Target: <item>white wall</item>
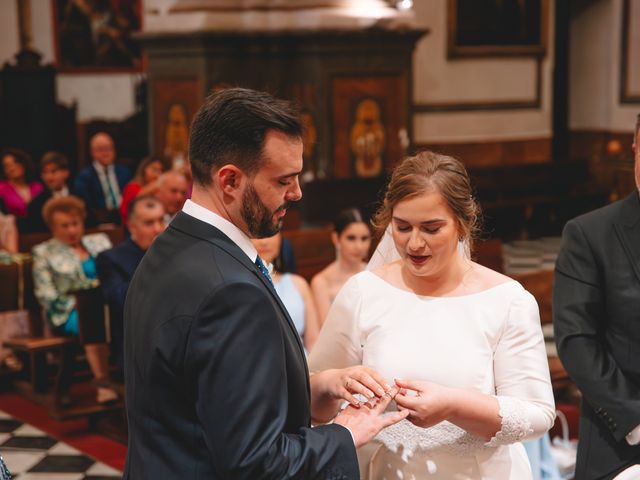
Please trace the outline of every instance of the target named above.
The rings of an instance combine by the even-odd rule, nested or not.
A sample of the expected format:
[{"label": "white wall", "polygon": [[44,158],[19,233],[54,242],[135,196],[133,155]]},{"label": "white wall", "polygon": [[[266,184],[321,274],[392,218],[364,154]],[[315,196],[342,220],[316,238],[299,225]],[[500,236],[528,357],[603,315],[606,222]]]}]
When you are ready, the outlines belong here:
[{"label": "white wall", "polygon": [[[431,32],[418,43],[414,56],[414,102],[426,104],[480,102],[529,101],[535,98],[536,80],[535,59],[502,57],[447,60],[447,0],[418,0],[413,3],[419,23]],[[549,137],[552,132],[551,108],[553,52],[551,47],[542,64],[542,105],[540,109],[492,111],[417,113],[414,118],[414,143],[438,142],[464,142],[482,140],[518,139]],[[550,0],[550,9],[548,46],[553,46],[553,0]]]},{"label": "white wall", "polygon": [[640,111],[640,104],[619,104],[622,15],[622,0],[594,0],[587,5],[572,18],[570,42],[570,129],[601,130],[620,132],[633,131],[636,116]]},{"label": "white wall", "polygon": [[[84,122],[93,119],[122,120],[135,112],[134,87],[139,74],[58,74],[57,79],[57,91],[58,101],[67,104],[78,102],[78,122]],[[33,47],[43,55],[43,64],[51,63],[55,61],[53,23],[53,15],[50,0],[31,0],[32,14]],[[8,61],[13,63],[13,59],[19,48],[17,0],[0,0],[0,65]]]}]

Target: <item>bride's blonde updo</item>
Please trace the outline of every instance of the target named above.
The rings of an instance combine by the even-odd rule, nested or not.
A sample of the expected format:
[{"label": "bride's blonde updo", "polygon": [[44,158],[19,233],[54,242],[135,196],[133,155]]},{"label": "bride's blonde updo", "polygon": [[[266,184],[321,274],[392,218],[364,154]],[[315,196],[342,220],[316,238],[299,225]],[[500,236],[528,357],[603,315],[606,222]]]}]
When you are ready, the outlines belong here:
[{"label": "bride's blonde updo", "polygon": [[460,240],[465,241],[470,245],[477,236],[480,230],[480,208],[473,198],[470,180],[464,165],[455,158],[429,151],[423,151],[413,156],[407,158],[394,169],[389,183],[385,192],[383,203],[371,221],[378,236],[382,235],[391,221],[393,209],[400,202],[415,196],[436,191],[441,194],[454,214],[458,221],[460,232]]}]

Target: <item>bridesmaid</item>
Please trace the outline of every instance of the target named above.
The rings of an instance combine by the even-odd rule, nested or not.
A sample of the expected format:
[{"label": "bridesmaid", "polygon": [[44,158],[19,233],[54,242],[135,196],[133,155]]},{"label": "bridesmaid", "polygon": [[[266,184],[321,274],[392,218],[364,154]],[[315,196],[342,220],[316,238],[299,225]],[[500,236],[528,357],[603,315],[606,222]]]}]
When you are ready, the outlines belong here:
[{"label": "bridesmaid", "polygon": [[334,230],[332,234],[332,241],[336,250],[336,260],[330,264],[312,278],[311,287],[317,309],[320,326],[322,326],[333,300],[346,281],[354,275],[364,270],[371,242],[371,234],[368,226],[363,219],[361,212],[353,207],[340,212],[334,222]]}]

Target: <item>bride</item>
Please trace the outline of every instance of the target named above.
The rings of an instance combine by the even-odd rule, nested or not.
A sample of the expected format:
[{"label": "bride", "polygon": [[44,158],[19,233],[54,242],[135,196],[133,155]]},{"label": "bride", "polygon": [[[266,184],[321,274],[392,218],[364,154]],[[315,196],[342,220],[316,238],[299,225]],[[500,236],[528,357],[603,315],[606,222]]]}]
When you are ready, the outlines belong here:
[{"label": "bride", "polygon": [[312,381],[335,393],[332,397],[311,398],[316,423],[330,421],[340,408],[340,397],[359,405],[357,394],[365,395],[372,402],[394,382],[402,389],[392,406],[409,413],[407,419],[381,432],[374,443],[359,449],[362,479],[528,479],[532,475],[522,441],[539,437],[554,424],[554,402],[536,301],[518,282],[471,261],[462,245],[469,245],[477,226],[478,209],[472,197],[469,178],[462,164],[453,158],[425,151],[405,160],[394,172],[373,226],[386,232],[368,269],[350,279],[337,296],[309,359]]}]

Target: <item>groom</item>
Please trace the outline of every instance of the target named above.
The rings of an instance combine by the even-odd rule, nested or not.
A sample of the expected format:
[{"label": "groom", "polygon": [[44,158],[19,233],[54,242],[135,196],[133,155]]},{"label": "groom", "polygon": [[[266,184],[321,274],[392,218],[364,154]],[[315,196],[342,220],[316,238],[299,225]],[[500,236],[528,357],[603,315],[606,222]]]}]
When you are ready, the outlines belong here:
[{"label": "groom", "polygon": [[359,479],[355,447],[366,443],[381,429],[401,418],[381,416],[391,397],[387,393],[376,407],[346,408],[331,425],[310,428],[310,385],[304,351],[294,326],[274,289],[268,272],[249,239],[268,237],[278,232],[289,203],[301,199],[298,177],[302,169],[302,126],[290,105],[258,91],[230,89],[211,94],[195,117],[191,131],[189,152],[194,181],[192,198],[153,244],[137,269],[128,292],[125,309],[125,370],[129,441],[124,479]]}]

